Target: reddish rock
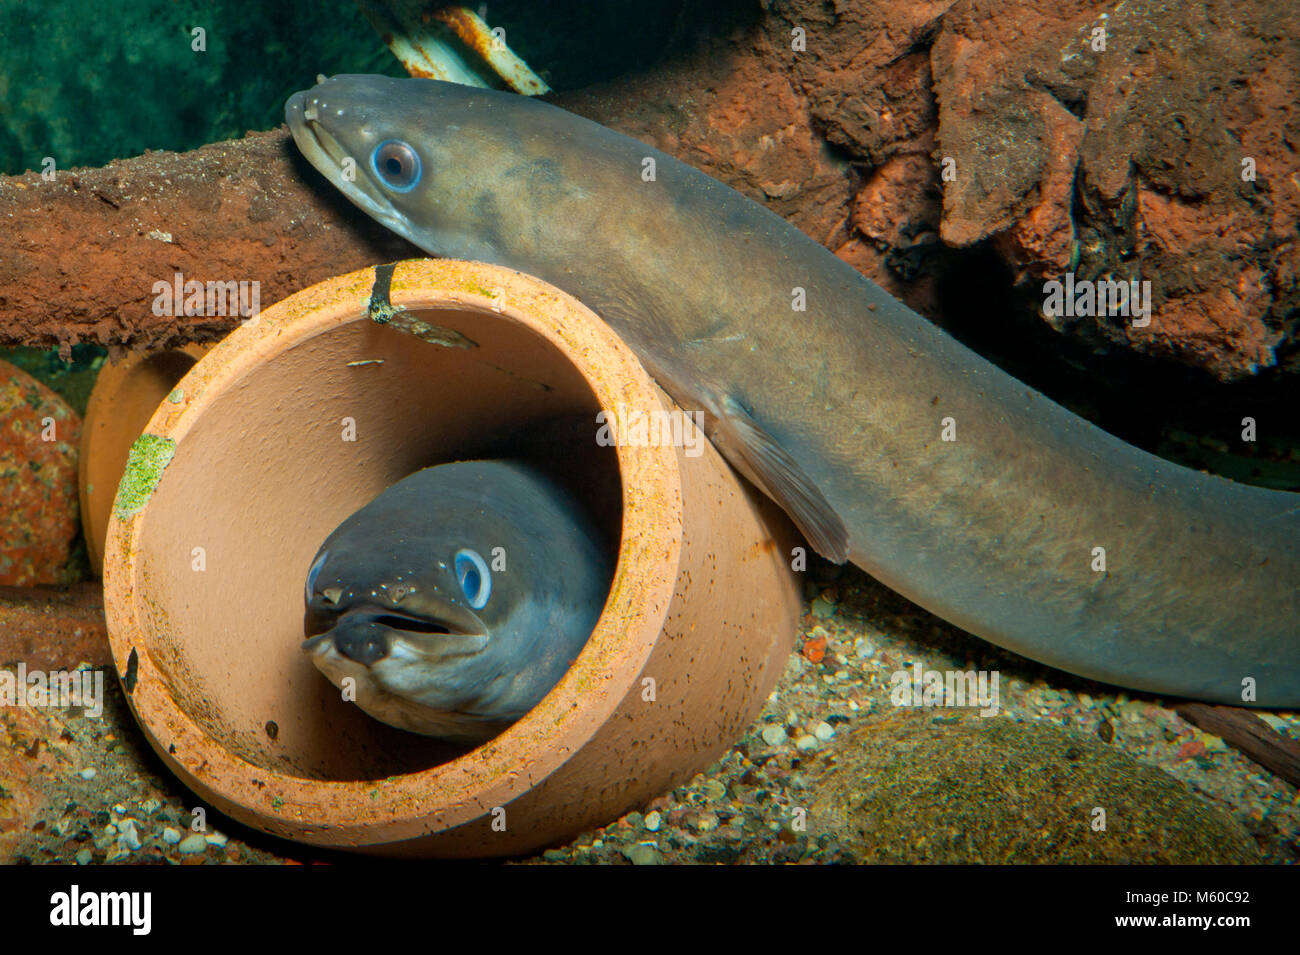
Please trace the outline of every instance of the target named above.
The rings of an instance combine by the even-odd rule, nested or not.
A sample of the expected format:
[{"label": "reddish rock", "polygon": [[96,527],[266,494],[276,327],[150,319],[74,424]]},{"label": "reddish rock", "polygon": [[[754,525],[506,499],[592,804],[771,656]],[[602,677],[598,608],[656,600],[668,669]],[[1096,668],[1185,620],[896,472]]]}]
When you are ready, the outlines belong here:
[{"label": "reddish rock", "polygon": [[812,663],[820,663],[823,659],[825,655],[827,646],[827,641],[825,637],[818,636],[804,641],[802,648],[802,655]]},{"label": "reddish rock", "polygon": [[98,667],[111,667],[112,663],[102,605],[102,590],[97,583],[83,582],[66,589],[40,588],[0,588],[0,665],[22,661],[31,669],[47,670],[74,669],[79,663],[86,662]]},{"label": "reddish rock", "polygon": [[[1078,278],[1151,281],[1153,311],[1150,327],[1138,327],[1119,317],[1091,316],[1053,323],[1075,335],[1176,359],[1230,381],[1276,363],[1281,349],[1294,345],[1300,256],[1295,238],[1300,217],[1300,187],[1294,177],[1296,148],[1300,147],[1300,26],[1285,10],[1218,0],[1189,4],[1131,3],[1116,8],[1089,0],[1034,0],[1012,5],[986,0],[955,4],[930,49],[939,104],[939,153],[954,160],[957,178],[945,184],[943,238],[956,246],[992,239],[1015,272],[1033,283],[1073,270]],[[1254,163],[1255,178],[1242,178],[1248,164]]]},{"label": "reddish rock", "polygon": [[77,479],[77,449],[80,438],[81,419],[60,397],[31,376],[7,363],[0,362],[0,501],[5,502],[0,512],[0,585],[21,586],[70,582],[68,565],[79,526]]}]

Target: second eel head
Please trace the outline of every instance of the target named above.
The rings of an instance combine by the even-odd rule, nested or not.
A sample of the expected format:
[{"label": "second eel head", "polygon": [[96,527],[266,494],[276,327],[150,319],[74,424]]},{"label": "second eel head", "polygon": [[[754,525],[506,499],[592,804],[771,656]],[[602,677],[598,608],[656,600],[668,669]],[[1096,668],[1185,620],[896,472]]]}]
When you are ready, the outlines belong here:
[{"label": "second eel head", "polygon": [[425,469],[398,482],[345,520],[319,547],[306,580],[305,654],[368,715],[398,728],[469,744],[490,738],[537,703],[561,678],[586,641],[602,609],[609,582],[607,564],[582,517],[556,487],[524,465],[500,461],[466,461]]}]

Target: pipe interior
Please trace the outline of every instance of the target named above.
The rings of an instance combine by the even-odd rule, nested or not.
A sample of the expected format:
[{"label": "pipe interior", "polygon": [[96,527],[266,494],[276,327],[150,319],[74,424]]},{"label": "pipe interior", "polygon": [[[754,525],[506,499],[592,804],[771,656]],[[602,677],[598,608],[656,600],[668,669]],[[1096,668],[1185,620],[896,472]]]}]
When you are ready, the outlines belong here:
[{"label": "pipe interior", "polygon": [[304,581],[315,550],[339,522],[394,482],[424,466],[506,452],[528,455],[589,503],[614,556],[622,533],[621,487],[615,448],[597,446],[595,416],[601,405],[579,371],[546,339],[500,314],[468,309],[431,309],[407,314],[428,325],[458,331],[472,341],[471,347],[449,347],[370,320],[363,314],[296,343],[216,394],[179,444],[138,525],[135,589],[149,598],[140,602],[145,646],[180,708],[216,742],[257,766],[313,780],[363,780],[422,770],[463,755],[466,750],[380,724],[346,701],[302,653]]}]

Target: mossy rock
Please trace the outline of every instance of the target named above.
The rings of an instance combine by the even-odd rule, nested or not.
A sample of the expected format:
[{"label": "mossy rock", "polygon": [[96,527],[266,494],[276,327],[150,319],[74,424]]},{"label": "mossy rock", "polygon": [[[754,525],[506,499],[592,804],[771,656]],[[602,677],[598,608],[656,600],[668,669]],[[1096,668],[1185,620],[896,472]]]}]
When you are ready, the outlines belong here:
[{"label": "mossy rock", "polygon": [[1259,863],[1263,857],[1253,838],[1235,819],[1159,769],[1141,764],[1128,754],[1046,723],[1017,723],[1005,718],[911,712],[889,714],[855,728],[818,762],[808,818],[812,834],[836,842],[845,861],[880,863],[1069,863],[1192,864]]}]

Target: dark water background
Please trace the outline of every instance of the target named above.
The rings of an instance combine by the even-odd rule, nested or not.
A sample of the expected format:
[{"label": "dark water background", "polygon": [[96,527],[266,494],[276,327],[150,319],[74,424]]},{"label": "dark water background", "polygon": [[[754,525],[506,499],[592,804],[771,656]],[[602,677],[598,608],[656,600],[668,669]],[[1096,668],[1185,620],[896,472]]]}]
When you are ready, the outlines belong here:
[{"label": "dark water background", "polygon": [[[293,92],[313,85],[317,74],[366,73],[406,74],[352,0],[246,2],[242,0],[130,0],[106,5],[102,0],[0,0],[0,174],[39,169],[44,156],[54,156],[59,167],[96,166],[151,149],[186,150],[282,124],[284,100]],[[505,28],[508,45],[557,90],[573,89],[644,67],[659,57],[677,29],[680,3],[495,0],[489,4],[466,3],[495,27]],[[193,28],[206,30],[206,53],[191,50]]]}]

